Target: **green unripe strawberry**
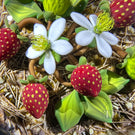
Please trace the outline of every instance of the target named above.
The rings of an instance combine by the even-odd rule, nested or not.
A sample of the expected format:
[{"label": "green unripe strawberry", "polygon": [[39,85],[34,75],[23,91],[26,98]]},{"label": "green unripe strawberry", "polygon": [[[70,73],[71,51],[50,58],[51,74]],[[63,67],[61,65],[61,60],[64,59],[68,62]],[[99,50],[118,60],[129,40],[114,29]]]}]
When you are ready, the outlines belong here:
[{"label": "green unripe strawberry", "polygon": [[45,11],[50,11],[55,15],[62,16],[67,10],[71,4],[70,5],[70,0],[43,0],[43,6]]}]

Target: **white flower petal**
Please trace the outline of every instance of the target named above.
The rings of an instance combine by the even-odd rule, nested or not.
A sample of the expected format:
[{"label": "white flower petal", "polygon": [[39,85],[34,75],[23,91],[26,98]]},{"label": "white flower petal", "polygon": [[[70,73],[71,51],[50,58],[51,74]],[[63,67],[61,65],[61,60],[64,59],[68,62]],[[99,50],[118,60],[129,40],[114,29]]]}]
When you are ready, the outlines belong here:
[{"label": "white flower petal", "polygon": [[48,40],[50,40],[52,42],[56,40],[60,37],[64,30],[65,29],[66,21],[64,18],[60,18],[56,20],[52,23],[52,24],[49,30]]},{"label": "white flower petal", "polygon": [[76,43],[82,46],[86,46],[91,43],[95,35],[94,33],[88,30],[84,30],[86,31],[82,31],[77,34],[75,38]]},{"label": "white flower petal", "polygon": [[26,57],[30,58],[28,59],[33,59],[37,58],[42,55],[45,51],[44,50],[42,51],[36,51],[36,50],[32,48],[32,44],[27,50],[25,54],[26,54]]},{"label": "white flower petal", "polygon": [[44,62],[44,67],[45,71],[49,74],[53,74],[55,72],[56,66],[55,60],[51,52],[51,51],[47,52],[46,51]]},{"label": "white flower petal", "polygon": [[85,16],[81,14],[76,12],[72,12],[71,15],[70,15],[74,22],[87,29],[90,29],[92,26],[90,22]]},{"label": "white flower petal", "polygon": [[36,23],[35,25],[34,23],[34,35],[43,35],[46,39],[47,37],[47,31],[45,27],[44,26],[44,25]]},{"label": "white flower petal", "polygon": [[111,47],[101,36],[97,35],[96,36],[97,48],[100,54],[105,57],[107,58],[111,57],[112,53],[112,48]]},{"label": "white flower petal", "polygon": [[89,18],[93,26],[93,28],[96,24],[97,18],[97,16],[93,14],[89,16]]},{"label": "white flower petal", "polygon": [[72,45],[67,41],[65,40],[56,40],[58,41],[54,41],[52,44],[51,48],[57,53],[61,55],[66,55],[72,51],[73,49]]},{"label": "white flower petal", "polygon": [[109,44],[114,45],[116,45],[118,42],[118,38],[111,33],[109,32],[103,32],[99,35],[103,38],[105,39],[103,40],[106,40]]}]

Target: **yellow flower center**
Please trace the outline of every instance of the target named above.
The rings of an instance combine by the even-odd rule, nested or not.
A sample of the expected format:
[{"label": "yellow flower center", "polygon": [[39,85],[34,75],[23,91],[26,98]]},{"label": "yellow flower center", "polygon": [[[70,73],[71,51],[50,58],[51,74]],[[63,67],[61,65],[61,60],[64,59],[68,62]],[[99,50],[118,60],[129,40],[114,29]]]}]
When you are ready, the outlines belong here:
[{"label": "yellow flower center", "polygon": [[114,22],[113,18],[110,17],[109,13],[104,12],[100,14],[99,13],[97,20],[96,26],[94,27],[94,31],[96,34],[100,34],[104,31],[109,31],[113,28]]},{"label": "yellow flower center", "polygon": [[32,45],[32,48],[36,50],[37,51],[47,50],[50,49],[51,45],[49,41],[42,35],[34,35],[36,36],[32,37],[31,41]]}]

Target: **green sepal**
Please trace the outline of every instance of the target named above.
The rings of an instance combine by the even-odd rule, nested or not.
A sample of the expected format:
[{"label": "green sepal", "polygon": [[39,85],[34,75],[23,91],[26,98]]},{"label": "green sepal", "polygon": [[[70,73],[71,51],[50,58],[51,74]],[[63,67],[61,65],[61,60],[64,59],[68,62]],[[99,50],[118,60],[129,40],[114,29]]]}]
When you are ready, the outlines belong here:
[{"label": "green sepal", "polygon": [[49,11],[45,11],[43,14],[44,17],[46,22],[48,21],[52,21],[55,20],[55,16],[56,17],[53,12]]},{"label": "green sepal", "polygon": [[87,61],[86,57],[82,56],[79,58],[79,65],[83,65],[87,64]]},{"label": "green sepal", "polygon": [[18,25],[13,23],[13,25],[12,23],[9,27],[14,33],[19,34],[19,30]]},{"label": "green sepal", "polygon": [[47,75],[45,76],[39,80],[39,83],[42,83],[47,81],[48,80],[48,76]]},{"label": "green sepal", "polygon": [[78,92],[75,90],[67,96],[65,97],[56,104],[55,109],[55,115],[59,123],[62,130],[65,131],[76,125],[80,120],[84,112],[83,106],[81,100],[80,100]]},{"label": "green sepal", "polygon": [[71,78],[71,74],[69,74],[68,77],[69,80]]},{"label": "green sepal", "polygon": [[100,91],[99,95],[97,97],[91,98],[93,97],[82,96],[82,101],[84,108],[84,112],[87,117],[92,118],[96,120],[103,121],[103,122],[112,123],[112,120],[113,110],[111,101],[109,97],[105,92],[101,91]]},{"label": "green sepal", "polygon": [[87,30],[87,29],[83,27],[79,27],[75,29],[75,32],[76,34],[82,31]]},{"label": "green sepal", "polygon": [[53,55],[55,60],[57,61],[55,62],[60,62],[61,58],[61,56],[57,53],[54,51],[52,51],[52,55]]},{"label": "green sepal", "polygon": [[95,48],[97,45],[95,37],[90,44],[87,46],[90,48]]},{"label": "green sepal", "polygon": [[17,38],[24,42],[28,42],[29,40],[29,38],[19,35],[17,35]]},{"label": "green sepal", "polygon": [[4,21],[5,26],[8,28],[11,26],[9,24],[7,18],[5,18]]},{"label": "green sepal", "polygon": [[27,4],[23,4],[16,0],[7,0],[9,1],[5,1],[4,6],[5,4],[6,8],[10,15],[12,15],[13,19],[18,23],[25,18],[32,17],[36,17],[37,19],[41,19],[43,17],[43,13],[42,11],[36,3],[37,2],[32,2]]},{"label": "green sepal", "polygon": [[102,0],[99,4],[99,8],[104,11],[106,12],[110,12],[110,5],[108,0]]},{"label": "green sepal", "polygon": [[25,85],[29,84],[29,81],[27,80],[20,80],[20,83]]},{"label": "green sepal", "polygon": [[45,53],[43,53],[40,57],[39,61],[39,65],[42,65],[44,62],[45,57]]},{"label": "green sepal", "polygon": [[36,79],[35,79],[33,75],[29,75],[27,78],[28,82],[31,83],[35,82]]},{"label": "green sepal", "polygon": [[117,74],[113,72],[106,69],[102,69],[101,71],[100,69],[100,73],[102,78],[102,86],[101,90],[107,93],[108,94],[113,94],[119,91],[123,88],[124,88],[124,86],[131,80],[127,79],[126,79],[121,76],[120,76]]},{"label": "green sepal", "polygon": [[67,64],[65,68],[67,71],[71,71],[72,72],[76,67],[77,69],[77,66],[68,64],[68,66]]},{"label": "green sepal", "polygon": [[69,38],[65,37],[62,37],[58,38],[64,40],[69,41]]},{"label": "green sepal", "polygon": [[133,58],[131,58],[127,59],[127,63],[126,68],[125,68],[127,73],[131,79],[135,80],[135,57]]}]

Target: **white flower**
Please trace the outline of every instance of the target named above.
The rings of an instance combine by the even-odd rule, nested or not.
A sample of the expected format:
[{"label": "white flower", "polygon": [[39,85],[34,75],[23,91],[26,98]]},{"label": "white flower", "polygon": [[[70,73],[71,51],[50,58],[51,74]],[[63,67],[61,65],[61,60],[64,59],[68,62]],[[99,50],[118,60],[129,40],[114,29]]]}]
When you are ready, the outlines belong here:
[{"label": "white flower", "polygon": [[[108,58],[112,55],[112,49],[110,45],[116,45],[118,42],[118,38],[113,35],[113,34],[109,32],[108,33],[106,29],[110,29],[113,24],[112,23],[109,19],[107,21],[106,17],[102,16],[105,18],[101,19],[101,20],[97,26],[97,16],[93,14],[89,16],[89,20],[84,16],[81,14],[76,12],[72,12],[71,15],[72,20],[81,26],[87,29],[78,33],[75,38],[76,43],[82,46],[86,46],[90,44],[93,41],[94,37],[95,37],[97,45],[97,48],[100,54],[105,57]],[[102,26],[101,22],[102,20],[103,24]],[[107,23],[109,24],[104,24]]]},{"label": "white flower", "polygon": [[47,35],[47,29],[41,24],[35,24],[34,27],[34,36],[36,37],[32,38],[35,40],[31,43],[33,44],[28,48],[26,52],[26,56],[30,59],[34,59],[39,57],[40,56],[45,53],[44,63],[44,67],[45,71],[49,74],[53,74],[55,72],[56,66],[55,60],[52,54],[52,50],[60,55],[65,55],[71,52],[73,49],[72,45],[67,41],[62,39],[57,39],[60,37],[64,30],[65,29],[66,21],[64,18],[60,18],[56,20],[52,23],[52,24]]}]

